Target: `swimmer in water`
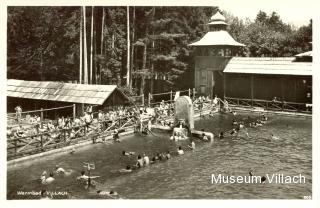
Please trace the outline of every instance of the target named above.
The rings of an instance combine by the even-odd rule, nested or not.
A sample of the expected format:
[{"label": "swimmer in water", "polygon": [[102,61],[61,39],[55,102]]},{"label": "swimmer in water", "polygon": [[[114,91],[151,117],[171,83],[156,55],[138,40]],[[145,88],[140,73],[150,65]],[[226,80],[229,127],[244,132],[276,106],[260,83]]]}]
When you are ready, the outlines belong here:
[{"label": "swimmer in water", "polygon": [[156,163],[156,157],[154,157],[152,158],[150,163],[152,164]]},{"label": "swimmer in water", "polygon": [[126,165],[128,166],[124,169],[120,169],[119,172],[122,173],[128,173],[132,172],[132,169],[130,165]]},{"label": "swimmer in water", "polygon": [[266,178],[267,177],[263,176],[261,178],[261,183],[264,184],[266,183]]},{"label": "swimmer in water", "polygon": [[279,140],[279,137],[275,136],[272,134],[271,133],[271,138],[274,140]]},{"label": "swimmer in water", "polygon": [[167,160],[171,158],[170,152],[168,151],[167,150],[166,157]]},{"label": "swimmer in water", "polygon": [[74,146],[70,152],[70,154],[72,154],[76,152],[76,150]]},{"label": "swimmer in water", "polygon": [[189,148],[193,150],[195,149],[195,144],[193,140],[190,145],[188,145]]},{"label": "swimmer in water", "polygon": [[183,155],[184,153],[184,151],[183,151],[181,146],[179,146],[178,149],[177,153],[178,151],[178,155]]},{"label": "swimmer in water", "polygon": [[143,167],[143,160],[140,154],[139,153],[136,165],[136,167],[141,168]]},{"label": "swimmer in water", "polygon": [[143,156],[143,162],[145,166],[148,166],[150,164],[150,160],[148,156],[144,153]]},{"label": "swimmer in water", "polygon": [[223,139],[224,135],[225,134],[221,131],[219,134],[219,139]]},{"label": "swimmer in water", "polygon": [[135,155],[135,152],[126,152],[124,149],[122,152],[123,157],[124,156],[128,156]]},{"label": "swimmer in water", "polygon": [[46,185],[50,184],[54,182],[55,178],[53,178],[53,173],[52,172],[50,173],[48,178],[42,177],[41,178],[42,182],[41,180],[42,184]]},{"label": "swimmer in water", "polygon": [[108,191],[106,191],[98,190],[97,193],[98,195],[103,196],[108,196],[114,198],[116,196],[118,196],[118,193],[112,190]]},{"label": "swimmer in water", "polygon": [[246,131],[246,136],[250,139],[252,139],[252,137],[250,137],[248,131]]},{"label": "swimmer in water", "polygon": [[70,176],[73,172],[73,170],[69,169],[70,170],[66,170],[61,167],[58,166],[60,165],[56,165],[55,170],[56,174],[67,176]]},{"label": "swimmer in water", "polygon": [[204,141],[208,141],[208,137],[204,134],[206,133],[202,133],[202,140]]},{"label": "swimmer in water", "polygon": [[60,165],[56,165],[55,170],[56,173],[59,174],[65,174],[66,171],[61,167],[58,166]]},{"label": "swimmer in water", "polygon": [[233,118],[232,125],[238,125],[238,122],[234,119]]},{"label": "swimmer in water", "polygon": [[83,171],[85,170],[81,171],[81,176],[79,176],[78,175],[77,180],[88,180],[89,178],[86,174],[85,176],[85,171]]},{"label": "swimmer in water", "polygon": [[229,133],[232,135],[236,134],[237,133],[236,129],[231,129],[233,130]]},{"label": "swimmer in water", "polygon": [[253,176],[253,171],[249,171],[249,175],[252,176]]}]

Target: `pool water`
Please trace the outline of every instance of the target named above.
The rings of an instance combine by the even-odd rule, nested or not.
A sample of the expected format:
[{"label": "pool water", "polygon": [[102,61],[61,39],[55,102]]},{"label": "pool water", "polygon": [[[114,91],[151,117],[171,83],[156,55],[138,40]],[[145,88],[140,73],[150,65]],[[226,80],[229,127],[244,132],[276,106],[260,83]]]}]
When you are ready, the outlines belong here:
[{"label": "pool water", "polygon": [[[170,135],[157,132],[152,135],[131,135],[122,137],[121,143],[107,144],[94,144],[79,148],[74,154],[65,153],[33,160],[9,169],[7,177],[7,199],[36,199],[40,196],[21,196],[16,191],[39,191],[43,189],[51,191],[61,191],[69,194],[61,196],[57,195],[53,198],[73,198],[77,199],[102,198],[110,198],[105,196],[98,196],[95,190],[113,190],[119,193],[119,198],[132,199],[301,199],[305,196],[311,196],[312,189],[312,120],[308,118],[301,118],[272,115],[264,126],[248,129],[251,140],[243,133],[239,133],[238,137],[231,137],[227,133],[223,139],[215,138],[213,143],[196,140],[196,149],[192,151],[187,148],[189,141],[174,142],[169,140]],[[306,178],[306,183],[292,184],[279,184],[275,183],[257,184],[233,183],[235,184],[211,183],[211,174],[234,175],[246,176],[251,169],[255,175],[276,174],[281,174],[293,176],[301,174]],[[129,164],[135,164],[137,155],[128,157],[120,155],[123,150],[147,154],[151,159],[156,153],[170,150],[172,159],[154,164],[149,167],[143,168],[130,173],[121,173],[117,171]],[[213,117],[208,116],[196,121],[195,128],[216,133],[232,129],[233,114],[218,114]],[[99,183],[96,188],[85,189],[84,185],[74,179],[80,175],[80,171],[84,169],[81,162],[94,162],[97,168],[90,173],[101,177],[95,180]],[[57,176],[54,183],[45,187],[39,180],[40,175],[45,169],[48,173],[53,170],[57,164],[65,169],[69,169],[73,171],[70,176]],[[180,144],[186,152],[183,156],[178,156],[175,151]],[[236,115],[237,121],[247,118],[248,114]],[[279,140],[271,140],[271,133],[280,138]],[[253,119],[258,118],[258,114],[249,116]]]}]

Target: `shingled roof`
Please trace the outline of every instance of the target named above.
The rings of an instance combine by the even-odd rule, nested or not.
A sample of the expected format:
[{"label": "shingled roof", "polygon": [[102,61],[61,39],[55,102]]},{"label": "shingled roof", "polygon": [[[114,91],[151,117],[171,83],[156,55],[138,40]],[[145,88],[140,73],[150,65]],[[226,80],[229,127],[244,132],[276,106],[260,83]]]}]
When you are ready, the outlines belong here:
[{"label": "shingled roof", "polygon": [[7,96],[9,97],[24,98],[41,100],[56,101],[76,103],[93,104],[102,105],[107,99],[114,91],[119,91],[121,95],[128,99],[117,87],[116,85],[96,85],[78,84],[57,82],[45,81],[30,81],[11,79],[7,79]]}]

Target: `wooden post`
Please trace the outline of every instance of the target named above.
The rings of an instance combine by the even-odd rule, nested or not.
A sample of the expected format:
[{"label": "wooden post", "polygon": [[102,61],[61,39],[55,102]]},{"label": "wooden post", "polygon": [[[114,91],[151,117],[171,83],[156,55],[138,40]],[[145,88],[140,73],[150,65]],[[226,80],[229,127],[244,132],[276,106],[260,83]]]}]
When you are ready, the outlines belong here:
[{"label": "wooden post", "polygon": [[223,97],[225,100],[226,94],[226,76],[223,72]]},{"label": "wooden post", "polygon": [[144,106],[144,94],[142,94],[142,106]]},{"label": "wooden post", "polygon": [[191,91],[189,87],[188,92],[188,96],[191,97]]},{"label": "wooden post", "polygon": [[253,108],[253,103],[254,91],[253,87],[254,87],[253,83],[253,79],[254,79],[253,75],[251,75],[251,82],[250,80],[251,86],[251,105]]},{"label": "wooden post", "polygon": [[151,95],[152,94],[148,93],[148,105],[150,108],[151,99]]},{"label": "wooden post", "polygon": [[17,140],[18,139],[14,138],[14,145],[15,149],[14,147],[15,153],[16,155],[17,151]]},{"label": "wooden post", "polygon": [[76,113],[76,104],[73,104],[73,118],[75,121]]},{"label": "wooden post", "polygon": [[171,89],[170,94],[170,103],[173,99],[173,93]]},{"label": "wooden post", "polygon": [[192,92],[193,96],[192,94],[193,100],[195,99],[195,95],[196,91],[194,87],[193,90],[193,94]]},{"label": "wooden post", "polygon": [[66,141],[67,138],[66,137],[66,131],[67,130],[63,129],[64,141],[65,143]]},{"label": "wooden post", "polygon": [[41,108],[41,122],[40,120],[41,124],[41,128],[43,128],[43,108]]},{"label": "wooden post", "polygon": [[41,133],[40,140],[41,138],[40,142],[41,150],[43,147],[43,137]]}]

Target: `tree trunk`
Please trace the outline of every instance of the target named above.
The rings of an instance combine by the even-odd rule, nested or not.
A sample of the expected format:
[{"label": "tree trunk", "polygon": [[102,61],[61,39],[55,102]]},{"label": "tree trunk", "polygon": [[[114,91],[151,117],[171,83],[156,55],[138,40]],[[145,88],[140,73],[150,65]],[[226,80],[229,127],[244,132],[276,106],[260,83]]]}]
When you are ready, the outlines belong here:
[{"label": "tree trunk", "polygon": [[[130,78],[129,88],[132,89],[132,81],[133,77],[132,79],[133,65],[134,49],[134,45],[132,45],[131,48],[131,55],[130,70],[130,74],[131,80]],[[134,43],[135,39],[135,8],[133,5],[133,11],[132,26],[132,41],[130,42]]]},{"label": "tree trunk", "polygon": [[129,87],[130,87],[130,21],[129,14],[130,16],[129,10],[129,6],[127,6],[127,69],[126,82],[126,86]]},{"label": "tree trunk", "polygon": [[91,29],[90,36],[91,40],[90,43],[91,41],[90,48],[90,84],[93,84],[92,80],[93,82],[93,21],[94,23],[93,18],[94,8],[92,5],[91,14]]},{"label": "tree trunk", "polygon": [[102,13],[102,17],[101,32],[101,41],[100,46],[101,44],[100,48],[101,46],[100,50],[101,49],[100,53],[102,56],[103,52],[103,48],[104,44],[103,45],[104,39],[104,31],[105,17],[105,9],[103,6],[102,10],[103,9]]},{"label": "tree trunk", "polygon": [[82,84],[82,63],[83,65],[82,60],[83,62],[82,47],[83,47],[82,44],[82,32],[83,34],[82,27],[82,20],[83,22],[82,17],[82,9],[81,7],[80,16],[80,43],[79,50],[80,48],[79,61],[80,61],[79,66],[79,83]]},{"label": "tree trunk", "polygon": [[87,44],[86,35],[87,37],[86,30],[86,9],[84,5],[83,8],[83,15],[84,31],[84,84],[88,84],[88,72],[87,57],[88,59],[87,54]]},{"label": "tree trunk", "polygon": [[[150,93],[153,94],[154,90],[154,62],[155,61],[151,60],[151,72],[150,87]],[[155,43],[153,39],[152,42],[152,54],[154,54]],[[155,13],[155,7],[153,7],[152,21],[153,19],[154,21]],[[154,27],[152,30],[152,34],[154,35]]]},{"label": "tree trunk", "polygon": [[[146,69],[147,53],[147,43],[145,42],[143,50],[143,55],[142,66],[142,70],[145,70]],[[141,83],[140,94],[141,96],[143,92],[144,94],[145,82],[145,75],[142,74],[141,77]],[[148,26],[146,26],[146,32],[145,37],[148,37]]]}]

